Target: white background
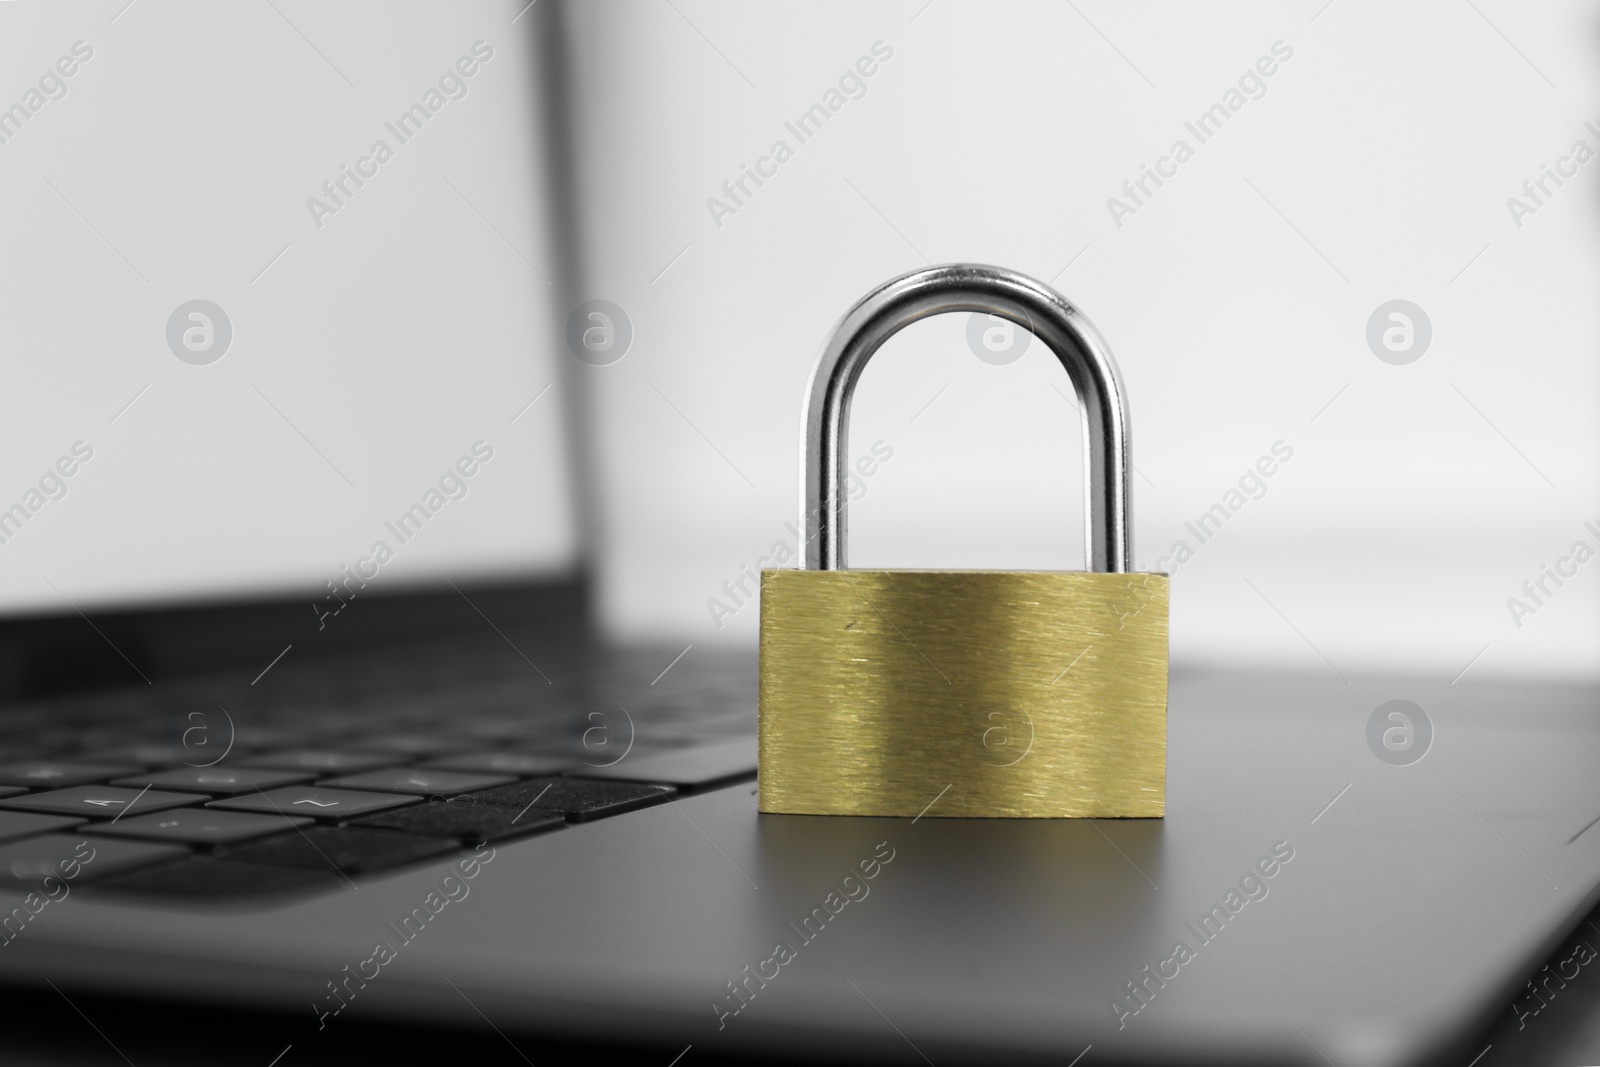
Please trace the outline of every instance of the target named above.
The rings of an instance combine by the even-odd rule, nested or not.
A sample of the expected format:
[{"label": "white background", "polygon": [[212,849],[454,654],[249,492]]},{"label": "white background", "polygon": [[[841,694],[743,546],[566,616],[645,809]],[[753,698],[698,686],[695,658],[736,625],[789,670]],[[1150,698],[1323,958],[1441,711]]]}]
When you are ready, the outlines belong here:
[{"label": "white background", "polygon": [[[1174,578],[1173,660],[1257,661],[1345,674],[1394,666],[1453,679],[1462,671],[1593,673],[1600,664],[1600,563],[1591,563],[1518,629],[1505,601],[1571,546],[1600,515],[1596,408],[1600,229],[1595,162],[1517,229],[1505,200],[1588,132],[1600,63],[1600,20],[1592,5],[1310,3],[1196,6],[931,3],[756,5],[678,1],[673,4],[591,3],[579,9],[582,220],[590,239],[584,291],[628,309],[637,337],[625,360],[588,376],[603,415],[596,437],[607,512],[602,603],[618,631],[704,641],[753,639],[753,606],[715,625],[707,601],[768,550],[797,512],[800,407],[812,361],[834,319],[876,283],[929,262],[989,261],[1055,281],[1108,338],[1127,386],[1133,425],[1135,558],[1147,568],[1277,440],[1295,456]],[[1081,568],[1081,445],[1064,375],[1039,345],[1008,367],[983,364],[966,349],[963,317],[913,326],[878,355],[860,384],[850,452],[881,438],[895,449],[852,512],[852,565]],[[879,39],[894,57],[734,215],[716,225],[705,202],[784,131]],[[1136,215],[1115,226],[1105,201],[1181,136],[1277,40],[1294,56]],[[1381,363],[1364,341],[1368,315],[1395,297],[1419,303],[1433,321],[1432,348],[1408,367]]]}]

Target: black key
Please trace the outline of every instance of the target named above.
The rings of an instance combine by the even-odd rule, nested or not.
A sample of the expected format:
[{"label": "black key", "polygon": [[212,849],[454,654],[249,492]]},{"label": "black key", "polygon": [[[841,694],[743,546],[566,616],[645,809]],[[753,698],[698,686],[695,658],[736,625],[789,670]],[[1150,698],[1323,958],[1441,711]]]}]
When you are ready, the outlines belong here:
[{"label": "black key", "polygon": [[418,768],[400,768],[392,770],[375,771],[321,781],[318,785],[355,789],[364,789],[424,796],[446,796],[479,791],[515,781],[511,776]]},{"label": "black key", "polygon": [[435,757],[462,751],[473,746],[470,741],[444,734],[428,733],[400,733],[366,738],[356,738],[343,742],[344,746],[356,751],[395,754],[406,757]]},{"label": "black key", "polygon": [[101,781],[129,774],[137,770],[137,766],[61,762],[36,760],[8,764],[0,767],[0,785],[55,789]]},{"label": "black key", "polygon": [[718,740],[743,736],[754,737],[757,729],[755,721],[744,715],[720,719],[710,719],[685,725],[696,736],[704,740]]},{"label": "black key", "polygon": [[305,744],[313,730],[290,730],[276,727],[258,726],[238,726],[235,731],[235,749],[256,749],[271,748],[280,750],[298,744]]},{"label": "black key", "polygon": [[393,766],[404,761],[401,756],[370,753],[362,753],[317,749],[297,749],[252,755],[249,760],[255,766],[329,774],[347,774]]},{"label": "black key", "polygon": [[609,765],[625,758],[637,758],[682,747],[683,742],[647,737],[641,732],[630,739],[620,728],[609,737],[598,734],[587,736],[580,731],[538,740],[525,740],[514,744],[512,751],[564,762],[567,767],[596,766]]},{"label": "black key", "polygon": [[77,817],[6,811],[0,811],[0,842],[16,840],[45,833],[63,830],[82,824],[85,820]]},{"label": "black key", "polygon": [[586,743],[582,736],[553,739],[543,742],[523,742],[514,746],[513,751],[549,757],[565,757],[569,767],[609,765],[625,758],[637,758],[679,748],[687,744],[704,743],[695,738],[687,741],[665,740],[654,737],[645,737],[641,732],[630,740],[625,734],[602,741],[591,739]]},{"label": "black key", "polygon": [[632,755],[606,767],[580,767],[567,771],[568,775],[594,779],[660,782],[686,787],[701,787],[752,776],[757,772],[757,746],[755,736],[700,746],[655,753],[636,758]]},{"label": "black key", "polygon": [[[589,745],[585,744],[584,727],[580,725],[569,729],[521,738],[512,743],[515,750],[532,754],[566,758],[573,761],[586,758],[596,760],[615,757],[607,755],[607,750],[612,747],[611,738],[599,733],[590,736]],[[626,741],[615,746],[615,752],[621,752],[626,746]]]},{"label": "black key", "polygon": [[188,749],[180,744],[136,743],[84,752],[73,758],[87,762],[120,764],[139,769],[159,768],[210,762],[216,753],[208,753],[201,749]]},{"label": "black key", "polygon": [[461,735],[487,741],[511,741],[544,736],[549,730],[540,723],[522,718],[486,718],[451,724],[451,729]]},{"label": "black key", "polygon": [[110,786],[77,786],[70,788],[9,798],[0,801],[0,807],[16,810],[34,811],[99,819],[112,819],[131,809],[142,813],[198,803],[205,798],[196,795],[141,790]]},{"label": "black key", "polygon": [[506,739],[523,738],[539,738],[561,733],[581,733],[583,729],[593,724],[585,719],[581,713],[560,710],[551,712],[537,712],[524,715],[484,715],[474,719],[450,724],[449,728],[457,734]]},{"label": "black key", "polygon": [[473,844],[485,841],[494,841],[566,825],[564,812],[535,809],[520,812],[514,808],[485,804],[462,804],[454,801],[436,800],[358,820],[351,825],[395,830],[439,838],[451,838]]},{"label": "black key", "polygon": [[218,766],[206,768],[183,767],[164,771],[147,772],[118,779],[111,784],[139,788],[148,785],[161,789],[201,792],[217,796],[224,796],[272,789],[309,780],[315,776],[308,772],[231,766],[227,767]]},{"label": "black key", "polygon": [[340,819],[362,815],[417,802],[417,797],[411,796],[323,788],[311,786],[291,786],[264,793],[255,793],[213,801],[207,807],[268,814],[306,815],[324,819],[335,818]]},{"label": "black key", "polygon": [[47,729],[40,734],[41,739],[47,739],[52,750],[53,758],[81,762],[119,763],[124,761],[98,758],[91,759],[82,754],[82,750],[98,750],[111,745],[126,745],[136,733],[124,727],[86,726],[74,727],[69,733],[58,729]]},{"label": "black key", "polygon": [[82,832],[98,835],[152,840],[197,845],[234,843],[288,831],[313,824],[310,818],[267,815],[201,808],[190,808],[129,817],[110,823],[89,824]]},{"label": "black key", "polygon": [[41,728],[34,736],[36,754],[31,758],[48,760],[81,759],[74,754],[85,746],[83,740],[77,731],[65,728]]},{"label": "black key", "polygon": [[86,837],[60,833],[41,836],[0,846],[0,884],[36,883],[50,875],[75,884],[101,879],[130,869],[184,856],[188,851],[181,847]]},{"label": "black key", "polygon": [[269,867],[253,863],[238,863],[209,856],[191,856],[184,860],[113,876],[95,884],[96,891],[200,901],[215,901],[273,896],[298,892],[313,892],[351,889],[351,884],[326,865],[321,871],[291,867]]},{"label": "black key", "polygon": [[574,759],[514,751],[475,751],[423,762],[421,767],[520,776],[558,774],[578,763]]},{"label": "black key", "polygon": [[26,788],[10,786],[0,787],[0,798],[19,795],[27,792]]},{"label": "black key", "polygon": [[324,870],[330,867],[346,873],[378,870],[457,850],[461,847],[457,841],[377,829],[338,827],[315,827],[304,832],[283,835],[228,850],[224,856],[234,862]]},{"label": "black key", "polygon": [[451,801],[457,804],[479,804],[510,808],[515,811],[530,807],[536,810],[561,811],[572,821],[579,822],[619,814],[663,802],[676,794],[676,788],[627,782],[596,781],[572,778],[542,778],[460,796]]}]

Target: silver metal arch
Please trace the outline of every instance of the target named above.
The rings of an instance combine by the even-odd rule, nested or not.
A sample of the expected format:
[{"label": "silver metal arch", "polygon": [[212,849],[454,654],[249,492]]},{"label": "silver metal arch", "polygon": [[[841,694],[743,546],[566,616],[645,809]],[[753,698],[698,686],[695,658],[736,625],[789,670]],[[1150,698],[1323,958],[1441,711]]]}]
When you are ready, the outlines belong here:
[{"label": "silver metal arch", "polygon": [[1053,351],[1067,371],[1080,402],[1085,437],[1087,562],[1089,570],[1120,573],[1129,569],[1130,545],[1128,420],[1120,376],[1106,344],[1088,320],[1054,289],[1028,276],[1002,268],[973,264],[948,264],[921,269],[893,279],[867,294],[839,320],[813,369],[804,422],[804,482],[801,513],[805,532],[805,564],[808,569],[829,570],[845,568],[848,421],[855,386],[870,357],[895,333],[922,318],[949,312],[979,312],[1001,317],[1031,331]]}]

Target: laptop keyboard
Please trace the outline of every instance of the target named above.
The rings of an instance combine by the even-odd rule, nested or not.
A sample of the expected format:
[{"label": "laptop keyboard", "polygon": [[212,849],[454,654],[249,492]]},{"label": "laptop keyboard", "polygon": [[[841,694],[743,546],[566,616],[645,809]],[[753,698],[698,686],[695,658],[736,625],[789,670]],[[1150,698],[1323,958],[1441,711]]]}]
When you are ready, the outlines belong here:
[{"label": "laptop keyboard", "polygon": [[439,859],[473,846],[563,830],[569,832],[699,791],[754,778],[756,765],[753,663],[748,656],[705,655],[649,683],[668,658],[642,654],[596,662],[574,652],[577,675],[563,684],[478,644],[455,647],[434,645],[281,668],[271,685],[240,687],[236,680],[106,694],[0,711],[0,884],[36,885],[71,868],[73,884],[150,900],[246,900],[295,893],[346,890],[360,877]]}]

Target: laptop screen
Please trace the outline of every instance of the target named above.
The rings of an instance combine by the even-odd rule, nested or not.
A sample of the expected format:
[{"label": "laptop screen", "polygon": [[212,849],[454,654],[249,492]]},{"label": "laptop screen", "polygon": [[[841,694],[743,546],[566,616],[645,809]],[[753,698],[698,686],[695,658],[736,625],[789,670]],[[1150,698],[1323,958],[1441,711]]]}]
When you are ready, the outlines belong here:
[{"label": "laptop screen", "polygon": [[355,573],[365,589],[566,570],[573,564],[574,530],[552,321],[555,298],[528,21],[506,4],[304,6],[146,3],[81,6],[0,5],[0,190],[11,207],[0,224],[0,313],[7,356],[0,453],[0,612],[13,615],[299,592],[317,598]]}]

